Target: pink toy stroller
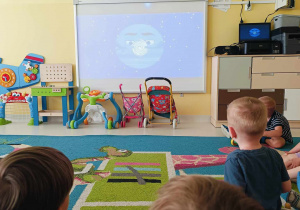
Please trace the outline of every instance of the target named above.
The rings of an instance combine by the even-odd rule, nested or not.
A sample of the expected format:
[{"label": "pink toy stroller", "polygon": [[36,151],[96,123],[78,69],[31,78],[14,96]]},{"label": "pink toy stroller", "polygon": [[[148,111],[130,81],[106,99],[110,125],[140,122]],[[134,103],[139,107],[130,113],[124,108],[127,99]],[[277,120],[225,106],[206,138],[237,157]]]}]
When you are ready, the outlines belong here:
[{"label": "pink toy stroller", "polygon": [[138,122],[138,127],[141,128],[143,127],[144,113],[144,107],[142,98],[141,83],[139,86],[140,91],[138,95],[135,97],[125,97],[124,93],[122,91],[122,84],[119,85],[119,86],[123,101],[123,106],[124,112],[123,117],[121,123],[121,127],[125,127],[127,121],[128,123],[130,119],[135,118],[140,118],[140,120]]}]

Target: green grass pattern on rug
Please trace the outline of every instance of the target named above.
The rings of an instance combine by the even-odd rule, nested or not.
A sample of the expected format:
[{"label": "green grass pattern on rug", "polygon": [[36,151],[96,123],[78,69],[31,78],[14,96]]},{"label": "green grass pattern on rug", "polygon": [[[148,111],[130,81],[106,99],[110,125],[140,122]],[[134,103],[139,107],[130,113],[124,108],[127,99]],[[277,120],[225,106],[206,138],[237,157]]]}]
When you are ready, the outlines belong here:
[{"label": "green grass pattern on rug", "polygon": [[114,168],[121,168],[115,165],[116,162],[139,162],[160,163],[160,166],[133,166],[136,168],[140,167],[141,168],[160,168],[162,171],[138,171],[142,173],[161,174],[161,177],[142,177],[148,179],[160,179],[162,183],[147,183],[144,185],[139,185],[135,183],[122,182],[112,183],[107,182],[108,179],[121,179],[136,178],[134,177],[127,177],[123,176],[115,177],[110,176],[98,182],[96,182],[93,188],[86,201],[87,202],[103,202],[126,201],[154,201],[156,198],[156,193],[159,188],[168,181],[168,173],[166,159],[166,154],[148,153],[133,153],[132,156],[119,158],[111,159],[106,166],[105,171],[110,171],[114,173],[130,173],[130,171],[126,172],[122,171],[115,171]]},{"label": "green grass pattern on rug", "polygon": [[297,186],[297,183],[292,182],[292,189],[297,192],[299,193],[299,190]]}]

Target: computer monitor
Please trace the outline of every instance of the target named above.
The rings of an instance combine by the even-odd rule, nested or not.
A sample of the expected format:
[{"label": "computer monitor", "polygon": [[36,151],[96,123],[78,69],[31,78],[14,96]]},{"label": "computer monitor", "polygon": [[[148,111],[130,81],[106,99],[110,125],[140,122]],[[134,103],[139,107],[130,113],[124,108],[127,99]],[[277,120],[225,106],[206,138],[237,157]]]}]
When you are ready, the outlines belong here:
[{"label": "computer monitor", "polygon": [[239,41],[240,43],[244,42],[263,41],[269,41],[270,39],[270,34],[271,24],[269,23],[247,23],[245,24],[239,24]]}]

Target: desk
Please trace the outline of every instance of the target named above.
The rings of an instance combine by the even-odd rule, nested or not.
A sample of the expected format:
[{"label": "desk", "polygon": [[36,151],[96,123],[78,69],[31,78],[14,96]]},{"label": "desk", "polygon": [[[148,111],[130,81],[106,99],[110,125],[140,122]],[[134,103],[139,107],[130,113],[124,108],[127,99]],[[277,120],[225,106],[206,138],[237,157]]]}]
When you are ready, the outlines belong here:
[{"label": "desk", "polygon": [[[62,116],[63,118],[63,125],[66,125],[68,119],[69,114],[72,119],[73,115],[74,111],[74,104],[73,93],[75,86],[59,87],[47,86],[49,87],[32,87],[31,90],[31,94],[33,98],[33,111],[34,125],[37,126],[39,125],[39,116],[43,116],[43,122],[47,122],[48,120],[48,116]],[[47,98],[45,97],[61,97],[62,99],[62,110],[47,110]],[[42,110],[38,111],[38,96],[41,96],[42,100]],[[69,108],[68,110],[67,99],[67,95],[69,98]]]}]

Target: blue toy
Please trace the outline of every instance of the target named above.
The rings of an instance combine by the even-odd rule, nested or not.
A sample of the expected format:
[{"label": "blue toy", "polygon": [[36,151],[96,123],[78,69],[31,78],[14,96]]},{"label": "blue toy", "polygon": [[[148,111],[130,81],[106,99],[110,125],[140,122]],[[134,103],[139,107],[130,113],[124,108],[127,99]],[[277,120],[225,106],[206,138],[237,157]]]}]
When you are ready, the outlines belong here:
[{"label": "blue toy", "polygon": [[[78,105],[76,109],[72,120],[67,122],[67,126],[68,128],[77,129],[80,124],[84,122],[86,125],[92,122],[99,122],[104,121],[105,123],[105,129],[119,128],[122,118],[122,113],[120,108],[116,102],[114,98],[113,94],[111,91],[109,94],[105,93],[99,94],[102,93],[98,90],[96,90],[90,91],[90,88],[86,86],[83,90],[85,94],[80,93],[79,91],[77,94]],[[114,106],[117,112],[117,116],[115,121],[113,121],[112,117],[107,118],[106,112],[102,105],[96,102],[103,102],[108,100],[112,101],[111,102]],[[82,116],[81,112],[82,106],[84,101],[89,101],[89,103],[86,107],[85,110],[85,114]]]},{"label": "blue toy", "polygon": [[18,89],[30,86],[39,83],[40,80],[39,67],[40,64],[44,63],[44,59],[42,56],[30,53],[25,57],[19,66],[5,65],[7,64],[1,64],[2,60],[0,57],[0,94],[4,94],[9,92],[12,90]]}]

